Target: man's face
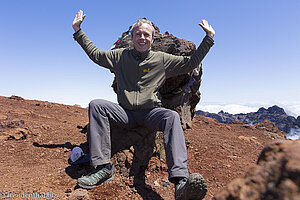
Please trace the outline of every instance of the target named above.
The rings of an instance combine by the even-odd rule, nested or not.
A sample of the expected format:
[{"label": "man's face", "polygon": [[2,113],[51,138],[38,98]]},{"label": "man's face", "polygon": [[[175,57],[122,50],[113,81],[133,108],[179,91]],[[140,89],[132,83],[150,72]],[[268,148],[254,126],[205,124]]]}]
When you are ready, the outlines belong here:
[{"label": "man's face", "polygon": [[144,23],[140,26],[138,26],[133,29],[132,39],[134,48],[139,52],[144,52],[150,49],[152,42],[153,44],[152,30],[151,26],[149,24],[145,23]]}]

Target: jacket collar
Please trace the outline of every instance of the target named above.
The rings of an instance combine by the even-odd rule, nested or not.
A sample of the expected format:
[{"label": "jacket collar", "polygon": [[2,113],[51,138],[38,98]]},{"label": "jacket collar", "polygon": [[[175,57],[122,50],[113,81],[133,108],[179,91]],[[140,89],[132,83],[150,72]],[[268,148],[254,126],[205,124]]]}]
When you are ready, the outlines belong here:
[{"label": "jacket collar", "polygon": [[150,49],[144,52],[138,52],[134,47],[132,50],[132,54],[135,59],[138,60],[143,60],[148,57],[149,54],[150,56],[150,52],[151,50]]}]

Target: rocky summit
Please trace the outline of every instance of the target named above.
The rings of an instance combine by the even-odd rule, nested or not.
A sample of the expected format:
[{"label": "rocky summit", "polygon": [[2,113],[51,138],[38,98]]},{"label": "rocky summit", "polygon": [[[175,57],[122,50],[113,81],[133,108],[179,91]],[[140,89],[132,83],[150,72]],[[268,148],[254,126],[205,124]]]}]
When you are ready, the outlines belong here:
[{"label": "rocky summit", "polygon": [[[87,108],[33,100],[26,100],[20,97],[0,97],[0,134],[1,148],[0,169],[1,177],[0,181],[1,195],[12,196],[29,194],[49,195],[58,199],[162,199],[169,200],[174,199],[174,186],[168,182],[167,166],[165,160],[159,152],[162,150],[160,145],[156,144],[149,161],[143,171],[144,182],[135,182],[135,178],[130,169],[139,165],[131,165],[137,161],[140,155],[132,148],[120,152],[115,158],[115,166],[114,181],[103,184],[91,190],[84,190],[76,187],[76,181],[80,176],[88,173],[91,169],[88,163],[80,165],[73,166],[68,163],[71,151],[74,147],[79,146],[88,154],[87,144],[86,125],[88,121]],[[293,199],[284,197],[291,191],[295,198],[299,195],[298,165],[300,148],[298,144],[284,138],[284,134],[271,121],[266,121],[253,125],[238,123],[223,124],[212,118],[195,115],[192,128],[185,130],[186,145],[188,153],[188,166],[190,173],[200,172],[206,180],[208,185],[208,191],[205,200],[215,197],[219,199],[231,199],[231,192],[235,192],[235,199],[248,199],[249,195],[243,197],[243,191],[255,191],[256,199],[265,199],[262,192],[267,190],[269,194],[273,193],[283,199]],[[286,192],[279,193],[281,188]],[[288,141],[283,143],[277,141]]]},{"label": "rocky summit", "polygon": [[253,112],[245,114],[241,113],[242,114],[232,114],[225,112],[221,111],[218,113],[213,113],[205,112],[200,110],[195,113],[201,115],[208,117],[216,118],[219,122],[228,124],[226,123],[237,121],[235,120],[240,121],[246,124],[254,124],[262,122],[265,120],[268,120],[274,123],[280,130],[286,132],[284,133],[289,133],[291,129],[300,129],[300,115],[296,118],[292,116],[287,115],[283,108],[281,108],[278,106],[274,105],[274,106],[268,108],[268,109],[261,107],[257,112]]}]

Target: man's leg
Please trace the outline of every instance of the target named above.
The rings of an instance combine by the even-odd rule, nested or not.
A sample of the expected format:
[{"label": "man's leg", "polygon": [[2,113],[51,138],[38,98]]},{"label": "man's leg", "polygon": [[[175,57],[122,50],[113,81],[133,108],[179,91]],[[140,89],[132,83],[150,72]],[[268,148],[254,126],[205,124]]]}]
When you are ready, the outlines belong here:
[{"label": "man's leg", "polygon": [[97,166],[92,172],[87,175],[82,177],[77,180],[77,184],[81,187],[87,189],[91,189],[104,182],[107,182],[113,180],[113,171],[112,167],[110,163],[111,153],[110,126],[111,123],[121,127],[132,127],[134,120],[130,117],[130,113],[117,104],[104,100],[93,100],[89,105],[89,118],[90,122],[89,126],[89,133],[88,137],[91,159],[91,166]]},{"label": "man's leg", "polygon": [[189,175],[187,167],[187,154],[184,135],[178,113],[172,110],[163,108],[154,108],[147,113],[144,119],[144,124],[147,128],[152,129],[163,131],[164,135],[163,140],[164,138],[164,145],[166,153],[166,159],[168,167],[169,177],[170,181],[176,177],[188,177]]},{"label": "man's leg", "polygon": [[88,136],[91,159],[91,166],[97,166],[109,163],[111,156],[111,147],[110,126],[110,122],[117,126],[122,127],[133,127],[134,123],[129,112],[121,107],[120,105],[105,100],[97,99],[90,102],[89,107],[89,138]]},{"label": "man's leg", "polygon": [[156,130],[160,130],[164,132],[164,143],[169,174],[169,180],[175,184],[175,200],[183,200],[194,199],[196,200],[203,199],[207,192],[207,186],[205,181],[201,174],[196,173],[189,175],[187,167],[187,153],[185,143],[184,135],[181,124],[179,116],[177,112],[168,109],[162,108],[154,108],[148,112],[144,121],[146,127],[151,128],[155,128]]}]

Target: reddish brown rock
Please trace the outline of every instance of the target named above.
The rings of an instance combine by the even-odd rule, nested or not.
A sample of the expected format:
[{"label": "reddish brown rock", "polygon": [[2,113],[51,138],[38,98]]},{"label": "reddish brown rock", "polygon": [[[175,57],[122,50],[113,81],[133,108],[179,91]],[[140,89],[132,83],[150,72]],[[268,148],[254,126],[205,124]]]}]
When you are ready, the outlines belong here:
[{"label": "reddish brown rock", "polygon": [[279,139],[283,137],[285,137],[286,134],[278,129],[278,127],[272,122],[268,120],[264,120],[263,122],[259,123],[258,123],[254,125],[257,129],[265,131],[263,133],[263,134],[273,139]]},{"label": "reddish brown rock", "polygon": [[5,136],[5,134],[7,135],[7,139],[10,140],[19,140],[26,139],[26,138],[28,134],[29,133],[27,129],[19,128],[15,129],[14,129],[6,133],[4,133]]},{"label": "reddish brown rock", "polygon": [[271,132],[276,133],[282,134],[284,137],[284,134],[278,129],[274,123],[269,120],[264,120],[263,122],[255,124],[255,126],[258,130],[259,129]]},{"label": "reddish brown rock", "polygon": [[69,200],[89,200],[90,198],[88,194],[88,191],[84,189],[78,188],[80,189],[76,189],[74,193],[67,199]]},{"label": "reddish brown rock", "polygon": [[300,199],[300,140],[296,141],[283,141],[272,143],[263,149],[258,159],[257,166],[253,168],[244,175],[244,177],[238,178],[233,181],[222,191],[216,195],[213,199],[218,200],[247,200],[268,199],[272,200],[293,199]]}]

